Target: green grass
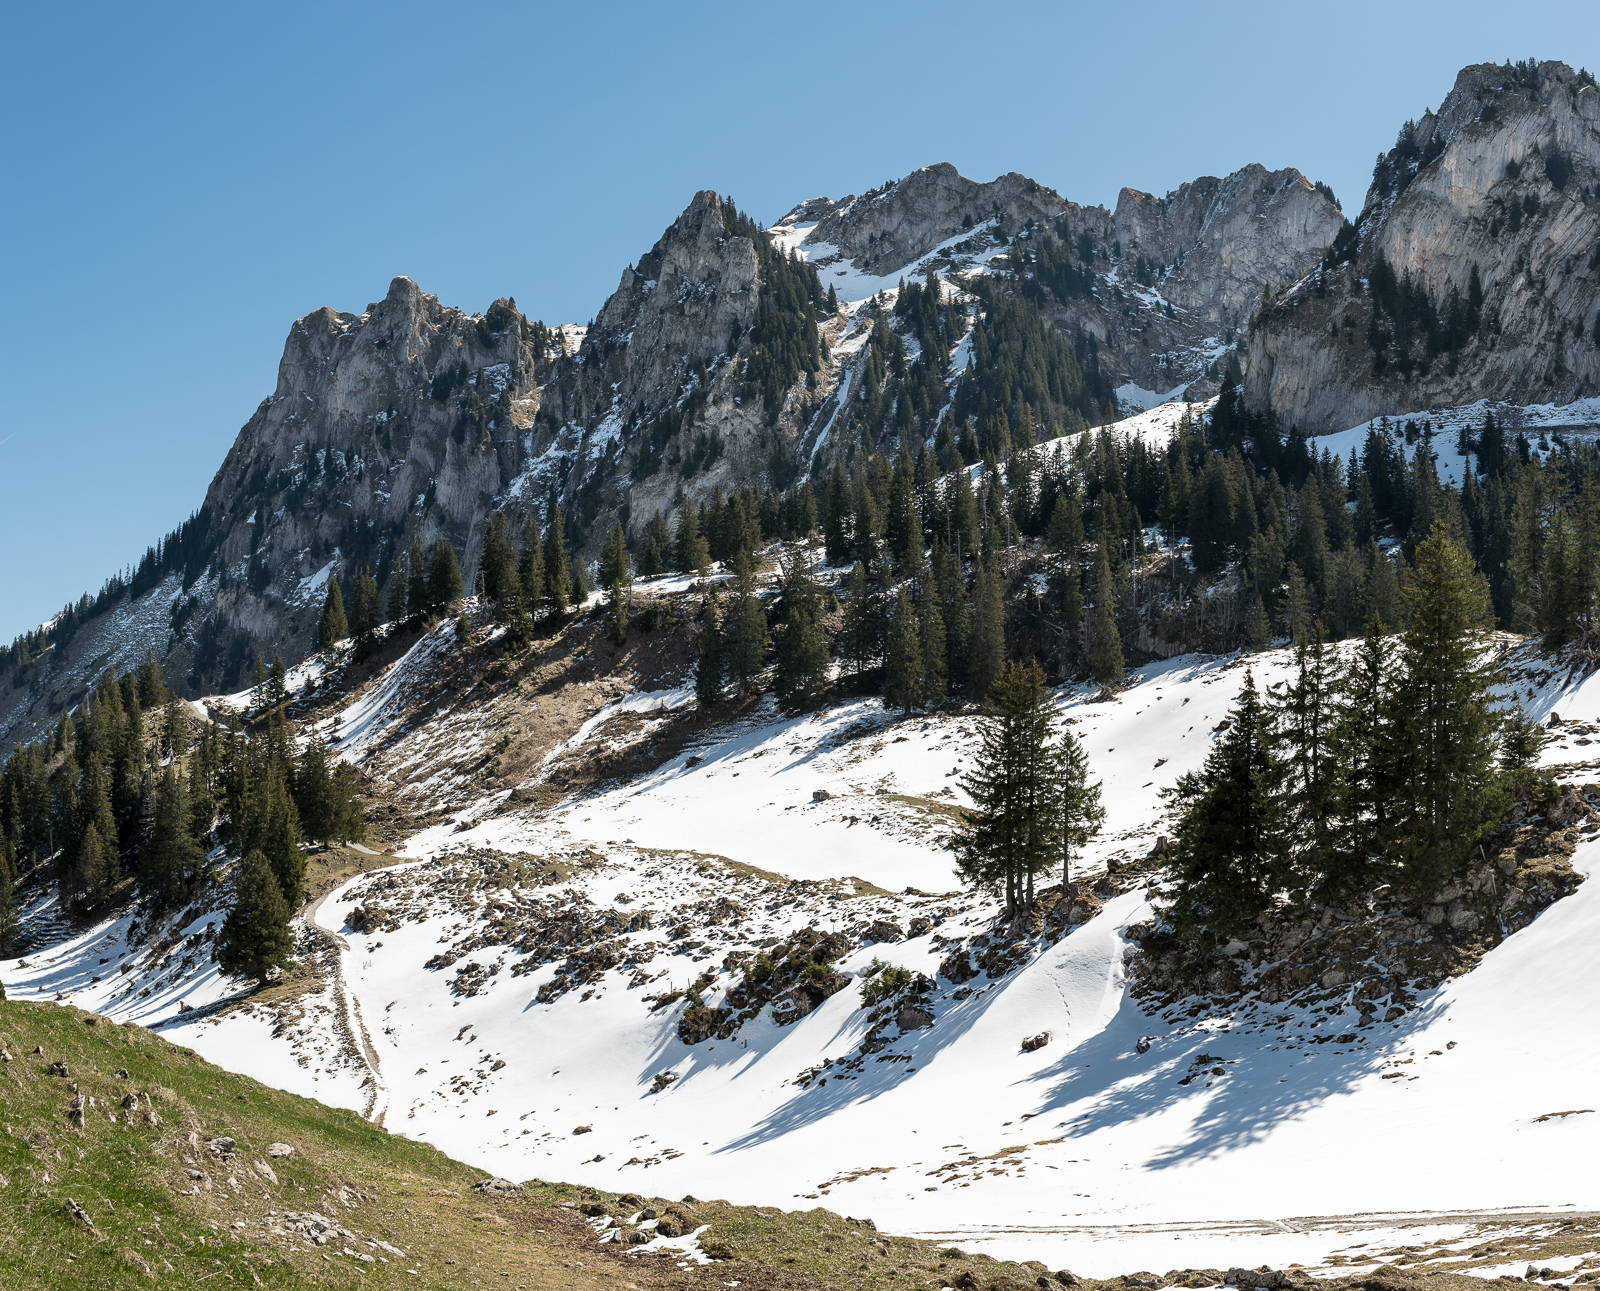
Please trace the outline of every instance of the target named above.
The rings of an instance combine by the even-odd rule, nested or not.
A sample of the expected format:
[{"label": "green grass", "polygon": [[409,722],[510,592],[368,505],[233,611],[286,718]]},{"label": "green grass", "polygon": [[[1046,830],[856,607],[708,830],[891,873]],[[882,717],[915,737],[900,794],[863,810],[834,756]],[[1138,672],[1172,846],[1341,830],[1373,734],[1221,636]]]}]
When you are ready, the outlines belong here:
[{"label": "green grass", "polygon": [[[358,1117],[227,1072],[149,1031],[52,1004],[0,1002],[0,1042],[12,1060],[0,1063],[0,1284],[7,1291],[91,1291],[138,1286],[354,1287],[565,1289],[717,1288],[737,1281],[744,1291],[940,1287],[970,1272],[989,1291],[1033,1288],[1044,1266],[1001,1262],[920,1240],[889,1236],[821,1208],[793,1212],[714,1201],[630,1197],[571,1185],[530,1182],[521,1196],[495,1199],[472,1191],[482,1174],[427,1145],[387,1134]],[[718,1262],[681,1271],[671,1256],[629,1256],[621,1245],[598,1246],[578,1207],[596,1204],[623,1216],[643,1203],[680,1209]],[[1532,1262],[1595,1249],[1600,1223],[1581,1220],[1522,1236],[1516,1223],[1479,1229],[1471,1263]],[[287,1212],[318,1212],[356,1234],[401,1248],[404,1258],[360,1240],[317,1247],[303,1236],[270,1232]],[[1377,1275],[1386,1287],[1438,1291],[1482,1291],[1482,1283],[1453,1273],[1392,1270]],[[1329,1291],[1380,1290],[1371,1275],[1322,1283]],[[236,1160],[220,1163],[206,1149],[208,1138],[234,1138]],[[93,1100],[79,1129],[68,1118],[75,1091]],[[1174,1279],[1173,1285],[1213,1286],[1221,1279],[1207,1272]],[[1425,1261],[1435,1252],[1412,1249],[1383,1253],[1402,1262]],[[192,1168],[206,1171],[211,1188],[193,1194]],[[265,1149],[276,1141],[293,1145],[292,1156],[271,1158]],[[130,1091],[141,1095],[132,1118],[119,1104]],[[276,1183],[253,1170],[256,1160],[271,1164]],[[73,1217],[71,1201],[91,1217],[92,1230]],[[1089,1283],[1090,1291],[1123,1291],[1120,1283]],[[1239,1263],[1250,1262],[1249,1240],[1240,1241]],[[50,1074],[54,1063],[66,1063],[67,1076]],[[160,1124],[149,1124],[145,1095]]]}]

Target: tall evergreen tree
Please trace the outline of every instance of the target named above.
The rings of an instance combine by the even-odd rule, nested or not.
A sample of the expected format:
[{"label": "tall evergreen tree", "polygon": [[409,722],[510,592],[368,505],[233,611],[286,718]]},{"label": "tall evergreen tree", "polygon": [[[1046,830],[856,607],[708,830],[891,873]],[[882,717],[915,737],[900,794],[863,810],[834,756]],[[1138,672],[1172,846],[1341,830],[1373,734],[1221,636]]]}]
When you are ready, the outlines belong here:
[{"label": "tall evergreen tree", "polygon": [[705,707],[713,706],[722,696],[724,671],[721,653],[722,636],[716,586],[714,582],[708,589],[702,603],[702,622],[695,671],[695,691],[698,702]]},{"label": "tall evergreen tree", "polygon": [[886,708],[897,709],[906,714],[922,707],[925,699],[924,668],[916,616],[906,588],[901,586],[889,624],[886,655],[883,702]]},{"label": "tall evergreen tree", "polygon": [[1489,690],[1497,675],[1489,650],[1492,620],[1486,587],[1466,554],[1439,521],[1417,550],[1415,582],[1405,590],[1410,620],[1402,638],[1400,675],[1390,694],[1389,717],[1396,732],[1399,763],[1395,780],[1395,816],[1390,847],[1398,887],[1420,896],[1430,895],[1494,824],[1504,808],[1504,796],[1493,773],[1500,723]]},{"label": "tall evergreen tree", "polygon": [[1064,728],[1060,739],[1053,748],[1053,780],[1049,802],[1052,833],[1058,847],[1062,866],[1062,887],[1064,893],[1070,880],[1072,853],[1081,852],[1102,827],[1106,813],[1101,801],[1101,781],[1089,782],[1089,762],[1082,745],[1069,728]]},{"label": "tall evergreen tree", "polygon": [[289,964],[293,948],[293,936],[289,925],[291,910],[268,858],[261,851],[251,851],[239,863],[235,883],[235,900],[218,937],[216,959],[223,973],[229,976],[264,982],[274,969]]},{"label": "tall evergreen tree", "polygon": [[1089,630],[1088,659],[1091,678],[1103,685],[1120,679],[1124,673],[1124,661],[1116,619],[1116,598],[1112,573],[1107,555],[1102,544],[1096,569],[1093,606]]},{"label": "tall evergreen tree", "polygon": [[406,563],[407,577],[407,606],[409,615],[414,618],[423,616],[430,608],[428,581],[428,561],[421,540],[413,540]]},{"label": "tall evergreen tree", "polygon": [[377,583],[370,569],[363,565],[358,570],[353,580],[349,621],[349,629],[352,636],[356,638],[356,649],[365,655],[372,647],[375,632],[382,620],[381,607]]},{"label": "tall evergreen tree", "polygon": [[1337,697],[1338,687],[1319,622],[1308,639],[1304,634],[1296,641],[1294,678],[1272,689],[1269,713],[1270,727],[1284,776],[1278,788],[1293,839],[1296,868],[1314,887],[1333,864],[1335,855],[1348,847],[1349,839],[1341,835],[1342,791],[1335,737],[1339,717]]},{"label": "tall evergreen tree", "polygon": [[161,913],[178,902],[204,864],[204,854],[191,832],[191,822],[182,781],[170,765],[164,771],[156,790],[154,821],[140,853],[138,868],[138,886],[141,897],[152,910]]},{"label": "tall evergreen tree", "polygon": [[300,847],[301,834],[298,814],[283,777],[275,777],[268,793],[267,806],[267,819],[262,848],[278,881],[285,900],[293,909],[301,903],[306,868],[306,858]]},{"label": "tall evergreen tree", "polygon": [[989,557],[977,561],[977,571],[974,583],[968,652],[965,671],[967,694],[974,699],[983,699],[1001,676],[1005,662],[1004,603],[1003,581],[995,559]]},{"label": "tall evergreen tree", "polygon": [[966,881],[987,889],[1003,891],[1008,917],[1032,900],[1033,877],[1054,865],[1060,855],[1059,817],[1052,801],[1056,781],[1050,749],[1050,711],[1043,673],[1034,663],[1021,667],[1007,662],[986,698],[979,745],[972,771],[960,781],[973,803],[956,837],[957,871]]},{"label": "tall evergreen tree", "polygon": [[1267,911],[1288,878],[1287,842],[1278,788],[1283,771],[1274,755],[1264,712],[1249,672],[1224,736],[1214,744],[1201,770],[1183,774],[1168,794],[1181,812],[1166,870],[1172,885],[1168,916],[1179,929],[1191,932],[1203,928],[1218,942],[1246,934],[1254,920]]},{"label": "tall evergreen tree", "polygon": [[427,597],[430,609],[442,609],[463,596],[464,586],[459,566],[453,549],[447,541],[439,540],[434,543],[428,564],[427,585]]},{"label": "tall evergreen tree", "polygon": [[349,633],[338,579],[330,575],[327,581],[327,592],[318,630],[318,644],[320,649],[327,650]]},{"label": "tall evergreen tree", "polygon": [[537,615],[541,613],[548,593],[543,548],[543,540],[536,520],[530,511],[525,521],[517,568],[518,578],[525,604],[530,613]]},{"label": "tall evergreen tree", "polygon": [[822,593],[811,567],[810,560],[803,546],[793,545],[786,551],[781,564],[781,581],[784,612],[783,623],[775,642],[774,693],[780,707],[791,713],[800,711],[817,699],[827,687],[830,674],[830,661],[826,638],[820,623]]},{"label": "tall evergreen tree", "polygon": [[559,620],[565,617],[572,596],[571,575],[571,560],[565,532],[565,519],[560,507],[552,505],[549,511],[547,527],[544,537],[544,560],[546,591],[546,600],[550,614]]},{"label": "tall evergreen tree", "polygon": [[613,527],[604,544],[598,574],[598,580],[601,586],[609,588],[614,584],[624,582],[629,578],[627,542],[619,521]]},{"label": "tall evergreen tree", "polygon": [[700,527],[696,505],[686,497],[679,505],[675,540],[674,565],[679,572],[703,574],[709,571],[711,560],[708,543]]},{"label": "tall evergreen tree", "polygon": [[764,666],[768,635],[766,615],[755,589],[754,578],[747,553],[741,548],[735,554],[736,578],[733,599],[726,612],[722,623],[721,664],[727,681],[736,685],[742,695],[754,692],[757,677]]}]

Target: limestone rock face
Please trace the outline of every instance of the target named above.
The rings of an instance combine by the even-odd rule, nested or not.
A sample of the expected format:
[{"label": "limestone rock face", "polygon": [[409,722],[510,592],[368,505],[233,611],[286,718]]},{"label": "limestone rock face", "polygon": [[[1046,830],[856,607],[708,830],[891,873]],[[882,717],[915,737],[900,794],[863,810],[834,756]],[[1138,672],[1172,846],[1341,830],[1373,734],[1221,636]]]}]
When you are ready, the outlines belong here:
[{"label": "limestone rock face", "polygon": [[[1563,404],[1600,390],[1600,352],[1594,343],[1600,236],[1600,93],[1559,62],[1520,69],[1487,64],[1465,68],[1437,114],[1427,112],[1379,168],[1357,224],[1358,241],[1351,259],[1273,303],[1251,330],[1245,399],[1312,433],[1339,430],[1373,417],[1489,399]],[[1431,353],[1419,339],[1406,362],[1375,363],[1368,329],[1394,330],[1374,301],[1370,278],[1381,254],[1401,282],[1408,277],[1443,311],[1453,298],[1467,301],[1475,268],[1483,296],[1480,323],[1460,347]]]}]

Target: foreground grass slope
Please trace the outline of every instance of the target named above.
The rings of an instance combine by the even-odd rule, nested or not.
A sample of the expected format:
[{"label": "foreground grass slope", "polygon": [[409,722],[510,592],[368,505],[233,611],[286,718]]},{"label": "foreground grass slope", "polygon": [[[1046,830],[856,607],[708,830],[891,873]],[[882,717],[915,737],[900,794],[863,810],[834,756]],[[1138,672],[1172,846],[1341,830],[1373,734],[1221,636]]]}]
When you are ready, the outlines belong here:
[{"label": "foreground grass slope", "polygon": [[[493,1196],[474,1191],[482,1174],[423,1143],[390,1135],[356,1116],[224,1071],[147,1030],[52,1004],[7,1002],[0,1012],[0,1286],[10,1291],[78,1291],[143,1285],[348,1286],[567,1288],[882,1288],[943,1287],[1032,1288],[1053,1271],[1036,1264],[1002,1263],[919,1240],[892,1237],[823,1209],[791,1212],[712,1201],[655,1198],[533,1181],[519,1195]],[[626,1240],[597,1244],[595,1230],[619,1226],[624,1239],[647,1206],[699,1232],[712,1265],[687,1265],[679,1252],[631,1253]],[[1487,1242],[1468,1259],[1487,1262],[1593,1250],[1598,1233],[1594,1221],[1567,1222],[1533,1240]],[[1373,1291],[1482,1291],[1482,1280],[1397,1268],[1322,1284]],[[1157,1277],[1151,1285],[1215,1286],[1222,1273],[1202,1269]],[[1431,1252],[1393,1251],[1398,1264],[1427,1260]]]}]

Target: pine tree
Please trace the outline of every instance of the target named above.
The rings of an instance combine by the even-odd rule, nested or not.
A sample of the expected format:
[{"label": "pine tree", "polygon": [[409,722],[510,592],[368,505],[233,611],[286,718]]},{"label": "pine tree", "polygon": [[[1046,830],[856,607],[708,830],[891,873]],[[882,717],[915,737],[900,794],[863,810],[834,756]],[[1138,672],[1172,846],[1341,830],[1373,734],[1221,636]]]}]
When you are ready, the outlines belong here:
[{"label": "pine tree", "polygon": [[235,900],[218,937],[216,959],[223,973],[232,977],[264,982],[274,968],[282,968],[289,963],[293,948],[293,936],[289,924],[291,910],[268,858],[261,851],[250,851],[239,864],[235,881]]},{"label": "pine tree", "polygon": [[447,541],[439,540],[434,543],[428,565],[427,584],[427,597],[430,609],[442,609],[462,597],[464,589],[463,579],[453,549]]},{"label": "pine tree", "polygon": [[430,608],[428,589],[428,568],[426,555],[420,540],[414,540],[406,562],[407,578],[407,608],[410,617],[419,618],[426,614]]},{"label": "pine tree", "polygon": [[139,701],[143,710],[148,711],[167,702],[167,690],[161,669],[154,656],[153,650],[147,650],[147,655],[137,671]]},{"label": "pine tree", "polygon": [[326,842],[332,838],[334,822],[331,782],[325,749],[319,738],[309,738],[301,755],[295,777],[294,799],[302,831],[306,837]]},{"label": "pine tree", "polygon": [[995,559],[990,557],[978,561],[974,583],[968,652],[965,671],[966,692],[974,700],[983,700],[1001,676],[1005,660],[1003,584]]},{"label": "pine tree", "polygon": [[1050,750],[1050,712],[1043,674],[1036,664],[1018,666],[1007,662],[988,694],[974,770],[960,781],[973,803],[956,837],[957,871],[968,882],[989,890],[1003,889],[1008,917],[1031,900],[1033,876],[1054,865],[1060,854],[1059,818],[1053,804],[1055,775]]},{"label": "pine tree", "polygon": [[830,674],[830,661],[826,638],[820,625],[821,593],[805,549],[795,544],[786,551],[781,563],[781,584],[785,618],[775,643],[774,693],[780,707],[790,713],[799,712],[813,702],[827,687]]},{"label": "pine tree", "polygon": [[301,835],[298,813],[283,776],[274,776],[267,800],[267,820],[261,850],[265,852],[286,901],[294,908],[300,904],[306,869],[306,859],[300,847]]},{"label": "pine tree", "polygon": [[757,677],[764,665],[768,636],[766,617],[756,590],[748,556],[741,547],[735,555],[736,577],[734,597],[723,619],[720,653],[722,668],[727,681],[736,685],[741,694],[754,693]]},{"label": "pine tree", "polygon": [[571,559],[565,533],[565,521],[561,508],[552,505],[549,512],[547,528],[544,537],[544,560],[547,601],[551,615],[559,621],[566,615],[572,594],[571,581]]},{"label": "pine tree", "polygon": [[1247,634],[1247,647],[1250,652],[1256,653],[1266,649],[1271,643],[1271,628],[1261,599],[1258,595],[1254,600],[1254,608]]},{"label": "pine tree", "polygon": [[1088,660],[1091,679],[1103,685],[1118,680],[1124,675],[1125,664],[1115,617],[1116,603],[1112,571],[1102,543],[1096,570],[1093,607],[1089,631]]},{"label": "pine tree", "polygon": [[407,582],[406,559],[403,553],[397,558],[396,564],[390,576],[387,592],[386,618],[389,623],[401,623],[407,616]]},{"label": "pine tree", "polygon": [[530,511],[525,522],[517,569],[519,582],[527,609],[537,616],[541,611],[548,593],[542,539],[537,522]]},{"label": "pine tree", "polygon": [[190,816],[182,783],[170,765],[164,771],[156,791],[155,814],[151,829],[141,850],[138,866],[138,889],[146,904],[156,912],[164,911],[178,902],[204,864],[204,853],[191,833]]},{"label": "pine tree", "polygon": [[938,587],[929,569],[924,567],[919,575],[916,606],[918,643],[922,661],[924,701],[931,706],[945,702],[949,692],[948,676],[947,639]]},{"label": "pine tree", "polygon": [[924,701],[924,671],[916,617],[907,590],[902,586],[899,590],[889,626],[886,655],[883,702],[886,708],[897,709],[906,714],[921,707]]},{"label": "pine tree", "polygon": [[1069,729],[1064,728],[1060,739],[1052,750],[1053,776],[1050,799],[1052,835],[1059,850],[1062,868],[1062,889],[1064,894],[1070,881],[1072,853],[1081,852],[1102,827],[1106,813],[1101,801],[1101,781],[1090,783],[1088,758],[1080,742]]},{"label": "pine tree", "polygon": [[1317,886],[1349,841],[1340,832],[1342,793],[1335,736],[1339,718],[1336,683],[1320,622],[1309,637],[1302,635],[1295,644],[1295,678],[1272,689],[1270,705],[1270,728],[1284,776],[1277,789],[1294,839],[1295,865],[1311,886]]},{"label": "pine tree", "polygon": [[188,748],[188,704],[175,694],[165,709],[162,733],[162,744],[164,753],[171,757],[181,756]]},{"label": "pine tree", "polygon": [[678,572],[704,574],[710,570],[711,561],[708,544],[701,530],[696,505],[686,497],[679,505],[675,540],[674,565]]},{"label": "pine tree", "polygon": [[615,646],[620,647],[626,643],[628,627],[628,613],[629,591],[620,580],[611,584],[607,589],[607,606],[604,618],[604,624],[607,637]]},{"label": "pine tree", "polygon": [[1526,715],[1520,704],[1515,704],[1504,718],[1500,748],[1500,766],[1505,773],[1505,782],[1509,788],[1516,789],[1533,782],[1541,751],[1549,741],[1551,735]]},{"label": "pine tree", "polygon": [[711,707],[721,698],[724,672],[721,654],[721,630],[716,586],[713,582],[704,598],[702,608],[702,623],[695,672],[695,690],[697,699],[702,706]]},{"label": "pine tree", "polygon": [[1214,744],[1201,771],[1183,774],[1168,795],[1182,811],[1165,871],[1172,885],[1168,916],[1182,932],[1205,929],[1216,942],[1247,935],[1253,922],[1267,911],[1288,877],[1287,844],[1278,791],[1282,770],[1272,752],[1264,714],[1249,672],[1224,736]]},{"label": "pine tree", "polygon": [[601,586],[609,588],[614,584],[625,582],[629,575],[626,539],[620,522],[614,525],[603,547],[598,574],[598,580]]},{"label": "pine tree", "polygon": [[358,652],[365,654],[371,650],[374,634],[381,621],[381,608],[377,583],[370,569],[364,565],[358,569],[352,584],[351,607],[349,621],[350,634],[355,637]]},{"label": "pine tree", "polygon": [[1395,729],[1399,763],[1395,780],[1395,814],[1390,851],[1397,868],[1396,885],[1417,896],[1430,896],[1500,817],[1505,798],[1492,773],[1500,723],[1489,690],[1497,675],[1488,652],[1492,619],[1485,585],[1441,521],[1417,549],[1415,581],[1404,592],[1411,615],[1402,640],[1400,676],[1390,695],[1389,717]]},{"label": "pine tree", "polygon": [[318,643],[320,649],[327,650],[349,633],[338,580],[330,575],[328,579],[324,608],[319,622]]},{"label": "pine tree", "polygon": [[[288,696],[286,684],[286,670],[280,655],[275,654],[269,673],[267,682],[268,702],[273,709],[280,708],[286,703]],[[169,714],[173,706],[169,705]]]}]

